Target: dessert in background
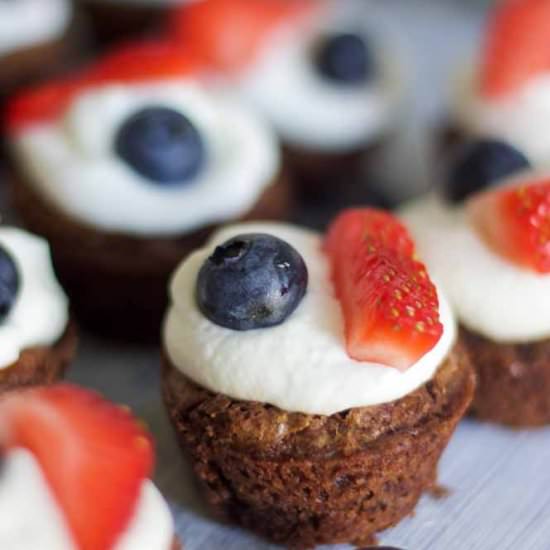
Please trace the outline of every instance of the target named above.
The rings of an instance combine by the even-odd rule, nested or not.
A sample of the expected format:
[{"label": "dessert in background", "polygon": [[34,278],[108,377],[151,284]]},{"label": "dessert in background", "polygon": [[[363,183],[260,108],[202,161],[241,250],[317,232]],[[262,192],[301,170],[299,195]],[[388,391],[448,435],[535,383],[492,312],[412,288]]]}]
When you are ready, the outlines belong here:
[{"label": "dessert in background", "polygon": [[[418,244],[418,248],[430,271],[442,285],[460,322],[460,343],[469,355],[478,376],[478,387],[471,412],[481,419],[518,427],[550,424],[550,178],[549,173],[524,171],[520,174],[502,178],[484,186],[470,187],[466,184],[461,189],[462,194],[452,202],[434,193],[405,207],[402,214]],[[506,162],[501,162],[499,171],[504,172]]]},{"label": "dessert in background", "polygon": [[448,142],[454,146],[479,140],[495,140],[504,143],[518,151],[532,164],[538,167],[550,165],[550,140],[541,121],[545,120],[550,112],[550,3],[545,0],[503,0],[494,4],[483,37],[483,43],[479,56],[470,66],[457,77],[454,87],[448,132]]},{"label": "dessert in background", "polygon": [[70,322],[68,301],[53,272],[48,245],[44,240],[21,230],[1,225],[0,230],[0,393],[19,387],[51,383],[61,378],[67,366],[74,357],[77,339],[75,326]]},{"label": "dessert in background", "polygon": [[0,95],[6,94],[20,84],[44,75],[62,61],[69,52],[72,38],[70,34],[71,26],[74,22],[74,11],[70,0],[18,0],[0,2]]},{"label": "dessert in background", "polygon": [[468,359],[454,344],[456,327],[447,302],[416,257],[413,243],[402,223],[382,210],[360,209],[343,212],[323,235],[288,224],[252,223],[229,226],[216,233],[204,247],[187,258],[176,271],[170,287],[171,304],[164,324],[163,397],[182,449],[190,455],[196,474],[213,509],[227,519],[291,548],[310,548],[318,544],[347,543],[362,545],[372,543],[377,532],[394,525],[412,512],[421,494],[435,485],[438,459],[473,396],[474,378]]},{"label": "dessert in background", "polygon": [[289,189],[281,168],[279,149],[275,136],[256,116],[200,81],[201,65],[191,56],[166,40],[131,44],[98,60],[94,65],[66,80],[51,82],[14,98],[8,112],[8,132],[15,159],[13,190],[18,211],[30,229],[46,237],[51,243],[55,268],[80,321],[102,333],[137,340],[156,339],[166,302],[166,285],[170,274],[187,253],[202,244],[213,227],[225,222],[251,218],[281,218],[287,216]]},{"label": "dessert in background", "polygon": [[163,28],[172,10],[177,7],[183,7],[192,2],[201,0],[76,0],[84,9],[91,19],[97,39],[103,45],[156,31]]},{"label": "dessert in background", "polygon": [[0,455],[2,459],[2,475],[0,479],[0,547],[6,550],[174,550],[179,549],[169,508],[150,479],[153,467],[154,453],[149,435],[127,409],[110,403],[94,393],[74,386],[64,384],[28,390],[11,392],[0,397]]},{"label": "dessert in background", "polygon": [[368,162],[396,125],[403,93],[403,85],[399,68],[383,40],[368,22],[368,3],[343,0],[332,1],[292,0],[281,2],[260,2],[248,0],[203,0],[175,13],[170,23],[183,48],[191,48],[208,59],[215,79],[255,107],[273,126],[282,140],[290,167],[297,177],[296,183],[301,190],[312,196],[338,194],[342,186],[359,186],[368,180]]}]

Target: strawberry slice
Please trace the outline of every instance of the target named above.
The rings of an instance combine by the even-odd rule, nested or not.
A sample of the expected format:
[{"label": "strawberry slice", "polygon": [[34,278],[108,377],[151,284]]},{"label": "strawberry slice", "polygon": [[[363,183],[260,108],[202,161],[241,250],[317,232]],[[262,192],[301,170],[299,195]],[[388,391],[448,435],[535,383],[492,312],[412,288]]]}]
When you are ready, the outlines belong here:
[{"label": "strawberry slice", "polygon": [[64,80],[52,82],[17,95],[9,104],[7,111],[7,125],[9,131],[15,132],[30,124],[44,123],[61,117],[73,99],[79,94],[95,86],[112,83],[124,83],[129,84],[166,79],[181,78],[199,71],[198,59],[180,45],[170,40],[148,40],[124,45],[101,58],[87,69]]},{"label": "strawberry slice", "polygon": [[473,223],[479,233],[493,250],[516,264],[541,273],[550,273],[550,179],[546,178],[492,190],[473,196],[468,203],[467,208]]},{"label": "strawberry slice", "polygon": [[497,4],[489,26],[482,60],[481,75],[481,91],[485,96],[497,98],[513,93],[533,77],[550,70],[550,2],[546,0],[503,0]]},{"label": "strawberry slice", "polygon": [[330,226],[323,246],[330,259],[336,295],[340,302],[344,316],[347,350],[350,357],[359,361],[370,361],[396,368],[403,371],[409,368],[436,345],[444,330],[439,319],[437,291],[428,276],[424,265],[414,258],[414,245],[405,227],[394,217],[388,213],[374,209],[367,208],[346,210]]},{"label": "strawberry slice", "polygon": [[297,21],[315,10],[320,9],[321,2],[314,0],[259,1],[254,0],[203,0],[176,10],[171,18],[173,35],[184,44],[192,44],[194,50],[209,64],[216,69],[226,71],[238,71],[253,61],[258,54],[269,33],[277,29],[279,25],[287,21]]},{"label": "strawberry slice", "polygon": [[13,448],[26,448],[35,456],[66,519],[79,550],[110,550],[127,525],[134,513],[142,483],[151,473],[153,458],[152,444],[148,435],[127,410],[109,403],[94,393],[69,385],[59,385],[8,394],[0,400],[0,446],[4,451]]},{"label": "strawberry slice", "polygon": [[180,44],[170,40],[150,40],[125,44],[99,60],[93,68],[92,73],[94,80],[98,82],[111,82],[116,81],[128,83],[142,82],[150,80],[181,78],[197,72],[200,67],[197,59],[188,48],[185,48]]},{"label": "strawberry slice", "polygon": [[9,132],[16,132],[29,124],[37,124],[54,120],[62,115],[72,98],[84,87],[83,80],[74,78],[46,84],[15,96],[8,104],[6,115],[6,123]]}]

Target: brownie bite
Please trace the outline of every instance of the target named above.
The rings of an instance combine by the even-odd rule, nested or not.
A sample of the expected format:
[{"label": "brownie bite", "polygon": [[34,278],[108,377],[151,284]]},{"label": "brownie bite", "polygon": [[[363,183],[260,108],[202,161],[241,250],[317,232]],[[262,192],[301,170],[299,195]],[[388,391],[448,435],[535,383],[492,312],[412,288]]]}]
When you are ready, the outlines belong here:
[{"label": "brownie bite", "polygon": [[198,479],[213,510],[226,519],[290,548],[310,548],[322,544],[351,543],[359,545],[373,543],[376,533],[391,526],[412,512],[422,493],[433,488],[437,480],[437,462],[472,398],[475,382],[468,355],[455,342],[454,321],[444,297],[430,281],[422,265],[413,258],[414,247],[402,225],[383,211],[365,209],[345,212],[331,226],[324,242],[320,235],[285,224],[253,223],[227,227],[179,266],[171,285],[172,305],[165,320],[162,384],[163,398],[182,450],[190,457]]},{"label": "brownie bite", "polygon": [[[469,356],[480,382],[470,412],[480,419],[517,427],[546,426],[550,421],[550,286],[549,263],[547,259],[550,191],[550,180],[544,175],[529,171],[496,180],[481,176],[514,165],[518,160],[517,151],[499,144],[499,154],[485,154],[480,157],[471,157],[468,171],[476,177],[450,183],[454,202],[436,194],[418,199],[403,209],[402,215],[416,239],[419,249],[431,272],[447,293],[461,325],[459,340]],[[473,173],[471,167],[482,164],[484,169]]]},{"label": "brownie bite", "polygon": [[5,226],[0,227],[0,393],[25,386],[49,384],[61,378],[75,354],[77,338],[75,326],[70,320],[68,302],[54,275],[47,243],[41,239],[21,230]]},{"label": "brownie bite", "polygon": [[0,455],[2,459],[2,474],[0,481],[0,544],[6,550],[26,549],[57,550],[103,549],[108,550],[180,550],[181,546],[175,534],[174,524],[169,507],[151,480],[154,458],[153,443],[143,424],[128,409],[107,401],[94,392],[67,384],[56,384],[48,387],[27,389],[0,395]]},{"label": "brownie bite", "polygon": [[550,31],[547,24],[550,13],[550,4],[541,0],[504,0],[495,4],[489,13],[479,49],[456,74],[452,83],[448,118],[436,138],[438,144],[437,151],[451,154],[451,164],[456,155],[462,156],[464,148],[472,147],[472,142],[490,140],[504,143],[521,153],[532,167],[545,169],[550,157],[550,141],[540,122],[547,117],[550,92],[550,69],[546,62]]},{"label": "brownie bite", "polygon": [[166,286],[170,273],[187,253],[202,244],[212,229],[225,221],[255,218],[285,218],[289,209],[289,188],[280,159],[278,144],[272,132],[250,112],[208,86],[201,77],[201,63],[168,41],[157,40],[126,46],[102,58],[69,80],[54,82],[14,99],[9,112],[9,134],[14,153],[13,193],[18,212],[29,227],[50,240],[56,272],[71,297],[74,309],[81,322],[100,333],[140,341],[157,339],[162,314],[166,306]]},{"label": "brownie bite", "polygon": [[[246,0],[203,0],[176,12],[171,22],[174,33],[184,46],[194,48],[209,60],[216,78],[260,112],[274,127],[283,143],[286,160],[295,177],[295,187],[299,194],[308,198],[328,198],[336,196],[344,188],[357,188],[358,192],[368,184],[371,163],[397,124],[403,96],[403,82],[400,68],[385,39],[368,23],[368,9],[360,3],[343,0],[324,2],[293,0],[285,2],[250,2]],[[233,42],[231,52],[224,45],[228,35]]]}]

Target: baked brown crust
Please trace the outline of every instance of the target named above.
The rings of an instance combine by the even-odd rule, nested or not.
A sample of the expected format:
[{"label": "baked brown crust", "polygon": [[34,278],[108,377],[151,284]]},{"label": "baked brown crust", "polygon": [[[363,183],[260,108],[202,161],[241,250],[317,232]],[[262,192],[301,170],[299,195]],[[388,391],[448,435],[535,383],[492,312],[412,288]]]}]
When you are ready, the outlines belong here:
[{"label": "baked brown crust", "polygon": [[[53,262],[58,278],[71,299],[71,305],[80,323],[105,336],[140,342],[157,342],[162,318],[167,306],[167,288],[169,277],[185,256],[202,245],[217,226],[210,226],[189,234],[148,238],[106,231],[87,225],[68,216],[46,200],[24,179],[17,179],[12,187],[15,205],[25,225],[33,232],[46,238],[51,245]],[[288,216],[290,208],[290,188],[286,174],[281,174],[259,199],[255,207],[240,220],[265,219],[281,219]]]},{"label": "baked brown crust", "polygon": [[519,428],[524,427],[536,427],[550,424],[550,340],[520,344],[505,344],[492,341],[463,327],[460,331],[460,341],[469,355],[471,363],[477,374],[478,386],[470,412],[474,416],[481,420],[493,422]]},{"label": "baked brown crust", "polygon": [[170,10],[165,6],[147,6],[135,4],[128,4],[111,2],[109,3],[91,0],[80,0],[80,4],[84,7],[92,22],[96,36],[101,44],[107,44],[154,31],[162,26]]},{"label": "baked brown crust", "polygon": [[14,92],[19,86],[25,86],[44,78],[49,78],[58,73],[65,71],[79,60],[81,50],[85,49],[88,41],[87,29],[79,13],[77,13],[64,34],[57,39],[18,49],[0,57],[0,98],[4,99]]},{"label": "baked brown crust", "polygon": [[431,381],[400,400],[372,407],[356,408],[330,416],[289,413],[262,403],[238,401],[199,387],[191,382],[164,357],[162,383],[163,397],[180,444],[190,456],[197,476],[214,511],[222,517],[252,530],[275,542],[295,548],[309,548],[319,544],[346,543],[371,544],[376,533],[393,525],[412,512],[421,494],[435,485],[437,463],[458,421],[466,410],[473,396],[475,378],[466,354],[458,346]]},{"label": "baked brown crust", "polygon": [[77,345],[77,331],[74,322],[69,322],[68,326],[60,339],[53,346],[38,346],[24,350],[15,364],[0,370],[0,394],[7,391],[27,386],[42,385],[54,383],[62,377],[67,367],[74,357]]}]

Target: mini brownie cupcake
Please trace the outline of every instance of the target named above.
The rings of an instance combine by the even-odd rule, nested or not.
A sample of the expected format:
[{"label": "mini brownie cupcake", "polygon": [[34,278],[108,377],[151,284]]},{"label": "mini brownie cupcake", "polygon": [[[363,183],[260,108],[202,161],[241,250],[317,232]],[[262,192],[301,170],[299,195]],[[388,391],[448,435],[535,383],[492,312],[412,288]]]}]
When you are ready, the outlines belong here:
[{"label": "mini brownie cupcake", "polygon": [[550,424],[550,177],[527,172],[467,196],[465,202],[453,205],[446,203],[435,195],[417,201],[403,210],[403,216],[417,240],[419,249],[431,272],[444,287],[461,325],[459,341],[469,356],[478,376],[478,387],[471,412],[481,419],[518,427]]},{"label": "mini brownie cupcake", "polygon": [[247,0],[203,0],[175,14],[171,21],[176,35],[186,47],[193,47],[207,57],[218,77],[264,115],[273,125],[283,142],[290,166],[294,171],[303,191],[310,195],[338,194],[340,185],[357,185],[365,179],[365,163],[396,124],[403,85],[396,64],[368,24],[368,9],[364,4],[345,0],[332,1],[290,0],[283,2],[259,2]]},{"label": "mini brownie cupcake", "polygon": [[100,43],[107,43],[152,31],[162,26],[175,6],[184,6],[191,2],[201,0],[77,0],[85,9],[92,21],[96,35]]},{"label": "mini brownie cupcake", "polygon": [[68,301],[54,275],[47,243],[41,239],[18,229],[0,226],[0,394],[16,387],[51,383],[60,378],[74,355],[76,344],[76,330],[69,320]]},{"label": "mini brownie cupcake", "polygon": [[70,0],[19,0],[15,1],[0,1],[0,94],[5,94],[16,85],[33,77],[42,75],[58,63],[68,53],[70,37],[69,32],[73,18],[73,8]]},{"label": "mini brownie cupcake", "polygon": [[276,138],[253,115],[201,83],[197,64],[180,49],[162,41],[131,45],[103,59],[71,80],[50,84],[14,99],[9,114],[9,134],[17,162],[14,189],[17,208],[28,226],[51,242],[55,268],[81,321],[100,332],[137,339],[157,336],[166,301],[165,290],[169,275],[188,252],[200,245],[218,223],[245,218],[277,218],[286,216],[288,209],[288,186],[282,174]]},{"label": "mini brownie cupcake", "polygon": [[446,133],[445,146],[459,145],[477,138],[489,138],[504,142],[520,151],[534,164],[545,166],[550,162],[550,140],[541,121],[546,119],[550,112],[550,27],[550,3],[546,0],[503,0],[495,4],[483,36],[483,45],[478,59],[459,74],[454,85],[450,119]]},{"label": "mini brownie cupcake", "polygon": [[2,475],[0,479],[0,547],[4,550],[173,550],[181,548],[174,534],[174,526],[169,508],[149,478],[152,471],[154,454],[149,435],[138,421],[124,408],[110,403],[94,393],[74,386],[61,384],[43,388],[11,392],[0,398],[0,456],[2,460]]},{"label": "mini brownie cupcake", "polygon": [[422,264],[414,259],[414,246],[403,226],[392,216],[377,209],[347,210],[331,225],[327,237],[290,225],[261,223],[231,226],[214,235],[206,247],[191,255],[177,270],[171,284],[172,303],[164,327],[163,396],[181,446],[189,454],[210,503],[219,514],[274,541],[297,549],[332,543],[369,544],[376,534],[411,514],[421,494],[435,485],[438,460],[456,425],[471,401],[475,381],[467,358],[459,349],[453,350],[456,329],[448,305],[429,278]]}]

